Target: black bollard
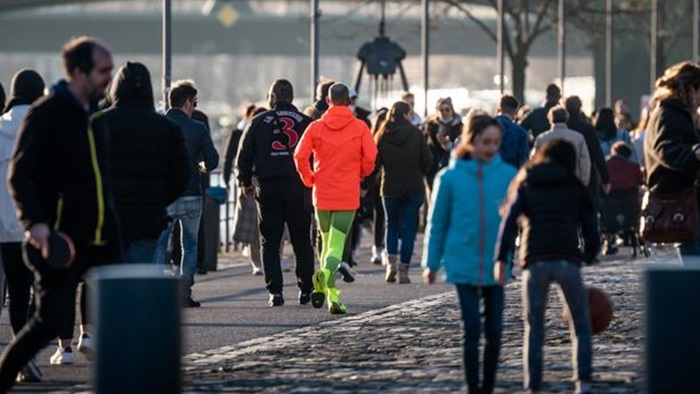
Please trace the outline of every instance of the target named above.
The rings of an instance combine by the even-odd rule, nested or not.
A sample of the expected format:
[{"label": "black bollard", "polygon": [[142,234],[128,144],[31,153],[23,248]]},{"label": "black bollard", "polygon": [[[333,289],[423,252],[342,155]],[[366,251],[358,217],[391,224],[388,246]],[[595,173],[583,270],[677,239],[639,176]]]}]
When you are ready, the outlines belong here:
[{"label": "black bollard", "polygon": [[646,376],[645,392],[650,394],[663,393],[697,393],[700,374],[700,269],[676,267],[652,267],[645,272],[646,342],[645,356]]},{"label": "black bollard", "polygon": [[103,266],[92,270],[88,276],[89,296],[94,327],[95,361],[93,368],[95,392],[99,394],[123,394],[180,393],[181,385],[180,359],[181,355],[181,334],[180,283],[179,278],[164,273],[164,266],[148,265],[125,265]]}]

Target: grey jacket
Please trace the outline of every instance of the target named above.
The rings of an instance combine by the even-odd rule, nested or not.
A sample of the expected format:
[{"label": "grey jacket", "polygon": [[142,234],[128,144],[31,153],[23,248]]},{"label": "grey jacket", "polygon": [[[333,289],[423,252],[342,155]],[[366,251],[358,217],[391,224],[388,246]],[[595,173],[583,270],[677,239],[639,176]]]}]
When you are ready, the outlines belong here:
[{"label": "grey jacket", "polygon": [[[198,196],[202,194],[200,183],[199,174],[212,172],[218,165],[219,156],[215,148],[211,137],[205,125],[188,117],[181,109],[174,108],[167,111],[166,116],[180,126],[182,130],[185,143],[190,159],[191,175],[187,188],[181,196]],[[204,162],[204,168],[200,167],[200,162]]]}]

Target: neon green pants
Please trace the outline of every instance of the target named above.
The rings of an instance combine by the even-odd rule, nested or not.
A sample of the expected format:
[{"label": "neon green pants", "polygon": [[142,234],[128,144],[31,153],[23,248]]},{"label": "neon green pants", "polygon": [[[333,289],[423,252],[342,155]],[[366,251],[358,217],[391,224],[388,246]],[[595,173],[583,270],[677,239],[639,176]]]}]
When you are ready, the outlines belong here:
[{"label": "neon green pants", "polygon": [[322,239],[322,249],[320,259],[321,269],[327,269],[331,274],[327,280],[328,287],[335,287],[335,274],[342,260],[346,239],[351,227],[355,215],[355,211],[338,211],[316,210],[316,214]]}]

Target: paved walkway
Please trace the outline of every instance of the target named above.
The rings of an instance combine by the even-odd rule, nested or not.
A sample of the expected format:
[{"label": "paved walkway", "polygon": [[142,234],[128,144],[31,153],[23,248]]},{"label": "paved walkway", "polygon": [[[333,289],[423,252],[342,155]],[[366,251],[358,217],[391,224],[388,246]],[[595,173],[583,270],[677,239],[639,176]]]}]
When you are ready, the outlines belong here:
[{"label": "paved walkway", "polygon": [[[376,310],[217,349],[187,356],[184,370],[187,393],[231,392],[236,393],[446,393],[464,391],[463,376],[461,368],[461,334],[459,310],[455,293],[449,292],[419,299]],[[585,280],[587,284],[603,288],[612,298],[616,306],[615,319],[607,331],[594,337],[595,393],[641,393],[642,351],[643,347],[641,274],[646,266],[667,259],[658,256],[657,259],[633,261],[621,258],[604,262],[595,267],[585,269]],[[504,321],[503,344],[496,393],[520,392],[522,384],[522,325],[519,281],[508,285]],[[545,378],[544,392],[572,392],[570,363],[571,351],[568,330],[561,316],[562,309],[556,291],[552,291],[547,318],[547,336],[545,352]]]}]

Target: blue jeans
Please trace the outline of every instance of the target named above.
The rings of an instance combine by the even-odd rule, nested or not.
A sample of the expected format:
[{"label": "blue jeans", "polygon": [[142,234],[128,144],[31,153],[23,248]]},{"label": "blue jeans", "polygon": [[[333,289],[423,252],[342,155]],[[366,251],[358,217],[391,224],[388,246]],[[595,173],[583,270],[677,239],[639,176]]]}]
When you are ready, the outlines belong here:
[{"label": "blue jeans", "polygon": [[[470,393],[481,393],[488,394],[494,391],[496,378],[496,374],[501,344],[502,320],[504,305],[504,288],[500,286],[489,286],[481,287],[465,284],[457,284],[456,286],[462,314],[464,332],[463,343],[463,363],[467,385]],[[484,302],[484,328],[485,340],[483,378],[483,384],[480,391],[479,360],[479,343],[481,335],[481,323],[480,302],[482,298]]]},{"label": "blue jeans", "polygon": [[399,254],[399,235],[401,239],[400,263],[409,265],[413,254],[418,222],[418,216],[420,208],[425,200],[425,195],[401,195],[403,196],[383,197],[384,208],[386,215],[386,241],[387,253],[393,255]]},{"label": "blue jeans", "polygon": [[526,389],[539,390],[542,382],[543,356],[542,350],[545,337],[545,312],[550,284],[555,281],[559,286],[559,295],[562,302],[568,309],[573,322],[569,322],[569,328],[572,341],[572,355],[573,377],[575,381],[591,381],[592,375],[592,340],[587,293],[581,277],[580,267],[575,263],[564,260],[554,260],[552,261],[540,261],[529,263],[522,276],[522,294],[525,329],[523,355],[524,373],[524,385]]},{"label": "blue jeans", "polygon": [[158,243],[158,239],[141,239],[127,243],[126,250],[124,256],[124,263],[129,264],[154,263],[156,250]]},{"label": "blue jeans", "polygon": [[694,267],[700,266],[700,237],[694,240],[688,241],[683,243],[677,247],[677,251],[681,262],[683,266]]},{"label": "blue jeans", "polygon": [[173,219],[168,225],[159,238],[155,258],[156,263],[164,265],[166,252],[175,223],[178,219],[181,223],[182,232],[181,230],[182,259],[180,263],[181,276],[183,283],[183,296],[187,297],[191,296],[191,289],[194,283],[194,279],[197,263],[198,231],[202,212],[202,198],[199,196],[185,196],[179,198],[167,208],[168,215]]}]

